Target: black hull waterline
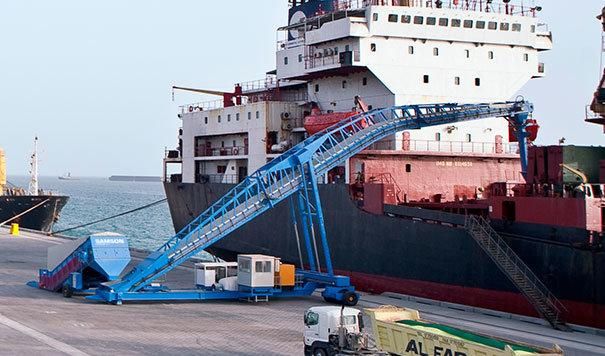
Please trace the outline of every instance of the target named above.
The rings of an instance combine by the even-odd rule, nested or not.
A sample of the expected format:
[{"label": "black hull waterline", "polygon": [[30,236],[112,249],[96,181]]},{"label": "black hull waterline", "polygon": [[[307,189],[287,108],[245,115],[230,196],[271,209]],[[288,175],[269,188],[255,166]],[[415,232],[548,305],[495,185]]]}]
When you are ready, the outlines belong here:
[{"label": "black hull waterline", "polygon": [[18,223],[21,227],[29,229],[47,232],[51,231],[53,225],[57,220],[62,210],[69,198],[65,196],[48,196],[44,195],[38,196],[14,196],[0,196],[0,223],[4,222],[34,207],[39,204],[41,205],[21,216],[8,222],[7,224]]},{"label": "black hull waterline", "polygon": [[[320,192],[334,267],[338,272],[350,275],[357,287],[374,292],[395,291],[430,298],[531,315],[533,310],[507,278],[475,242],[464,229],[414,218],[371,214],[359,209],[351,199],[346,185],[320,185]],[[581,229],[559,228],[534,224],[506,223],[495,220],[494,225],[513,249],[571,311],[570,322],[605,328],[605,254],[602,247],[590,247],[583,243],[588,233]],[[289,262],[299,264],[298,252],[288,204],[286,200],[282,205],[265,213],[215,244],[209,251],[226,260],[233,260],[238,253],[260,253],[278,256]],[[233,185],[212,183],[197,184],[179,183],[164,183],[175,230],[178,231],[229,190]]]}]

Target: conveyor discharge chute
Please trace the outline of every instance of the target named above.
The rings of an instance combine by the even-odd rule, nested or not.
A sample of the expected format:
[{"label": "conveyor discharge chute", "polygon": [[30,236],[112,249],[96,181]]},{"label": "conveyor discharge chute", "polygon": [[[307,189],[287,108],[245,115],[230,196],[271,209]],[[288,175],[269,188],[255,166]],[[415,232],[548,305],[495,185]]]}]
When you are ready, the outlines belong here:
[{"label": "conveyor discharge chute", "polygon": [[111,233],[101,233],[84,238],[75,240],[49,248],[47,258],[47,269],[39,270],[39,282],[29,282],[33,286],[52,291],[63,291],[64,295],[69,296],[74,292],[82,293],[91,291],[102,283],[116,280],[131,260],[129,248],[127,239],[122,235]]}]

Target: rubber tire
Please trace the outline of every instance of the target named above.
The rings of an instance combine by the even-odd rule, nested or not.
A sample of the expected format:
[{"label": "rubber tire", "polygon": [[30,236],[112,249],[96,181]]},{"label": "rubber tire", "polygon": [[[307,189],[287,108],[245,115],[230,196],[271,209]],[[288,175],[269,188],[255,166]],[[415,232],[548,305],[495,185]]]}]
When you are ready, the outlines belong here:
[{"label": "rubber tire", "polygon": [[343,304],[346,306],[356,306],[359,300],[359,296],[357,293],[353,292],[346,292],[344,295],[343,300]]},{"label": "rubber tire", "polygon": [[323,297],[324,301],[331,304],[340,304],[336,299],[328,297]]},{"label": "rubber tire", "polygon": [[328,352],[323,348],[321,347],[317,347],[312,350],[312,356],[328,356]]},{"label": "rubber tire", "polygon": [[62,293],[63,297],[67,298],[71,298],[73,295],[73,290],[70,286],[66,285],[64,285],[62,289]]}]

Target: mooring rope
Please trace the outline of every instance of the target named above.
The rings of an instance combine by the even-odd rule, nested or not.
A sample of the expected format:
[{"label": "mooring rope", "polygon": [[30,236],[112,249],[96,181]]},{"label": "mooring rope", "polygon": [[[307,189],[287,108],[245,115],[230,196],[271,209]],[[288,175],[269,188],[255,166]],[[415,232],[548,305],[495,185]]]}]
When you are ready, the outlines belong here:
[{"label": "mooring rope", "polygon": [[66,229],[58,231],[51,232],[50,235],[58,234],[78,229],[106,221],[119,217],[134,213],[160,204],[168,200],[165,198],[160,200],[159,200],[149,204],[124,212],[108,217],[91,222],[80,225]]},{"label": "mooring rope", "polygon": [[51,199],[46,199],[33,207],[28,209],[17,215],[1,223],[0,222],[0,227],[22,216],[26,214],[44,204],[50,200]]}]

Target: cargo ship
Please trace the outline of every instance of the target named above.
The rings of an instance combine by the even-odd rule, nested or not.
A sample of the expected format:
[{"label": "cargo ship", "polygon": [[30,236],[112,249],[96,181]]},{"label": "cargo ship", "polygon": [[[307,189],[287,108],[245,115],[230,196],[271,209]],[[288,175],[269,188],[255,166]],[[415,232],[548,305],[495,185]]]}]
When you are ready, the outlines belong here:
[{"label": "cargo ship", "polygon": [[[605,181],[605,151],[597,147],[554,146],[529,148],[527,171],[522,172],[516,134],[504,118],[400,132],[376,144],[326,174],[319,188],[335,270],[350,277],[357,288],[374,293],[394,292],[525,315],[536,315],[533,307],[463,227],[466,214],[482,215],[522,260],[563,303],[569,322],[605,329],[605,253],[603,247],[603,207],[601,183]],[[178,87],[174,89],[222,96],[221,100],[183,105],[177,115],[182,122],[177,149],[168,151],[164,158],[164,185],[174,226],[177,232],[247,175],[310,135],[357,112],[396,105],[451,102],[466,103],[503,101],[513,98],[526,82],[546,75],[546,67],[539,54],[552,48],[552,33],[537,17],[542,7],[509,1],[294,1],[290,2],[288,25],[278,29],[276,67],[261,80],[236,84],[232,92]],[[272,209],[213,246],[210,252],[228,261],[240,253],[260,253],[279,256],[285,261],[306,266],[307,260],[301,260],[287,202],[282,209]],[[540,123],[532,119],[528,141],[536,140]]]},{"label": "cargo ship", "polygon": [[0,226],[15,223],[24,228],[46,232],[50,232],[53,226],[58,220],[61,212],[69,199],[67,196],[54,195],[39,188],[38,177],[37,137],[34,144],[34,151],[31,157],[31,176],[28,189],[20,187],[10,184],[7,179],[6,166],[6,160],[4,152],[0,147]]}]

